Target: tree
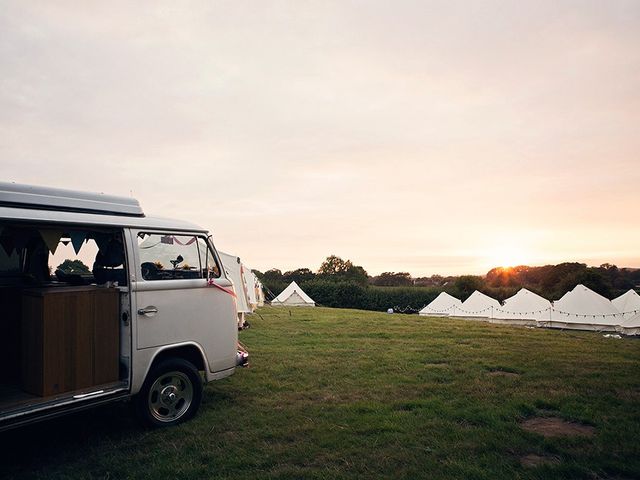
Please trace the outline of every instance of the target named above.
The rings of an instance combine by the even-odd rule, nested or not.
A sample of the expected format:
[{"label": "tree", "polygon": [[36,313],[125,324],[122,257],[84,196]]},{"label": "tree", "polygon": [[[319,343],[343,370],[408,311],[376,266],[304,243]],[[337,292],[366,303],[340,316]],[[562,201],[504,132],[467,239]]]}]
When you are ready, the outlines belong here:
[{"label": "tree", "polygon": [[374,277],[372,283],[377,286],[409,286],[413,285],[413,281],[410,274],[407,272],[400,272],[396,273],[392,272],[384,272],[378,276]]},{"label": "tree", "polygon": [[459,277],[455,280],[454,287],[457,293],[458,298],[463,299],[467,299],[473,292],[473,291],[482,289],[483,285],[483,281],[481,277],[477,276],[469,275],[464,275]]},{"label": "tree", "polygon": [[360,266],[356,266],[351,264],[348,269],[343,278],[348,281],[354,282],[362,286],[366,286],[369,282],[369,278],[368,274],[364,269],[364,268]]},{"label": "tree", "polygon": [[331,255],[322,263],[318,271],[318,274],[324,276],[337,276],[346,273],[352,264],[349,260],[345,261],[339,257],[334,255]]},{"label": "tree", "polygon": [[367,285],[369,276],[363,267],[354,265],[351,261],[347,260],[346,261],[335,255],[331,255],[322,263],[318,271],[318,276],[324,279],[334,281],[351,281],[363,285]]},{"label": "tree", "polygon": [[315,279],[315,273],[308,268],[299,268],[292,271],[285,272],[283,275],[284,279],[289,282],[294,281],[299,284]]},{"label": "tree", "polygon": [[278,269],[271,269],[266,271],[263,275],[263,279],[262,281],[270,282],[279,281],[283,281],[282,274],[282,272]]},{"label": "tree", "polygon": [[91,272],[88,266],[84,264],[81,260],[74,260],[66,259],[56,268],[68,274],[87,274],[91,273]]}]

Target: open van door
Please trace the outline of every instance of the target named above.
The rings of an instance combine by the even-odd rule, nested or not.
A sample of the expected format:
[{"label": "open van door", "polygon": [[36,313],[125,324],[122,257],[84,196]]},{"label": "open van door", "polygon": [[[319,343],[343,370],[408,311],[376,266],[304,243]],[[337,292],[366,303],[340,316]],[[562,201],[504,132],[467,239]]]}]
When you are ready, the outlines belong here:
[{"label": "open van door", "polygon": [[235,368],[237,337],[235,300],[231,283],[224,275],[208,239],[200,234],[192,234],[138,230],[133,232],[137,246],[135,254],[135,279],[132,283],[136,306],[136,348],[140,350],[184,343],[199,345],[201,352],[207,352],[208,371],[215,372]]}]

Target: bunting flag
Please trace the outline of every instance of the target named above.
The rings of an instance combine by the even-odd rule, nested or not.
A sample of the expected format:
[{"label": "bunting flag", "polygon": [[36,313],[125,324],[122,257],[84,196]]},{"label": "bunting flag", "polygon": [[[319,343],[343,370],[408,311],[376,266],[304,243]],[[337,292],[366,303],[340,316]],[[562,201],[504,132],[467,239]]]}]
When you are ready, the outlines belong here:
[{"label": "bunting flag", "polygon": [[0,237],[0,244],[4,250],[8,258],[11,256],[13,252],[15,247],[12,236],[4,236]]},{"label": "bunting flag", "polygon": [[100,251],[105,251],[108,247],[110,241],[112,237],[112,235],[105,233],[96,232],[92,235]]},{"label": "bunting flag", "polygon": [[86,238],[86,234],[85,232],[77,231],[71,231],[70,234],[71,242],[75,251],[76,255],[78,255]]},{"label": "bunting flag", "polygon": [[176,236],[173,236],[173,241],[179,245],[183,246],[187,246],[191,245],[196,241],[196,237],[192,237],[185,243],[181,242]]},{"label": "bunting flag", "polygon": [[40,229],[39,232],[49,250],[54,255],[56,251],[61,238],[64,232],[59,230],[49,229]]},{"label": "bunting flag", "polygon": [[10,232],[13,239],[15,249],[19,251],[25,249],[33,236],[33,231],[26,229],[17,229],[17,228]]}]

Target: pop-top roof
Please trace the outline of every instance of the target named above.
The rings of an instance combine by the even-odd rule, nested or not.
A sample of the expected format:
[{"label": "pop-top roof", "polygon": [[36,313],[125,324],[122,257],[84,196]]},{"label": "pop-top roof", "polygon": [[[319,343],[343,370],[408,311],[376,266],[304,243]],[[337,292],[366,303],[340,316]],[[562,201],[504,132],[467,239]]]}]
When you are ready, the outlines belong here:
[{"label": "pop-top roof", "polygon": [[67,211],[113,215],[120,215],[144,217],[144,213],[138,201],[133,198],[108,195],[101,193],[94,193],[46,187],[0,182],[0,205],[44,210]]}]

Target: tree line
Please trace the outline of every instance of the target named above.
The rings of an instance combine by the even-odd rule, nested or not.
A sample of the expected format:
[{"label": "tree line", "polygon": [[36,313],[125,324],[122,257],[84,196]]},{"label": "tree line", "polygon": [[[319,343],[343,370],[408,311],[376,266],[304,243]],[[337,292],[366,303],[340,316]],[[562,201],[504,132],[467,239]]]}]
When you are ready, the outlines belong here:
[{"label": "tree line", "polygon": [[556,300],[580,283],[611,299],[631,289],[640,289],[640,269],[622,268],[607,263],[596,267],[590,267],[585,264],[575,262],[535,267],[525,266],[492,268],[486,275],[476,275],[413,277],[407,272],[385,272],[376,276],[369,276],[365,269],[335,255],[330,255],[315,272],[306,267],[284,272],[278,269],[271,269],[264,272],[254,271],[265,287],[276,296],[292,281],[296,281],[318,304],[333,307],[381,310],[397,307],[403,310],[416,311],[433,300],[441,292],[446,292],[464,301],[476,289],[500,301],[512,296],[521,288],[525,288],[550,300]]}]

